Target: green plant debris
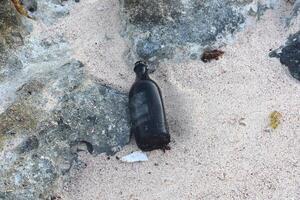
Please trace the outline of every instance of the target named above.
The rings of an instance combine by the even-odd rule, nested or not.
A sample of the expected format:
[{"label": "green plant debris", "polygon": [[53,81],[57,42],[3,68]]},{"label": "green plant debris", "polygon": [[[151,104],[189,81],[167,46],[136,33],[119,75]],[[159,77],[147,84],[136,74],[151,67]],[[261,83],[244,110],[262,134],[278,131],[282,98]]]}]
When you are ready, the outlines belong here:
[{"label": "green plant debris", "polygon": [[270,115],[269,117],[270,119],[270,124],[269,124],[271,128],[276,129],[279,125],[282,117],[281,113],[277,111],[273,111]]}]

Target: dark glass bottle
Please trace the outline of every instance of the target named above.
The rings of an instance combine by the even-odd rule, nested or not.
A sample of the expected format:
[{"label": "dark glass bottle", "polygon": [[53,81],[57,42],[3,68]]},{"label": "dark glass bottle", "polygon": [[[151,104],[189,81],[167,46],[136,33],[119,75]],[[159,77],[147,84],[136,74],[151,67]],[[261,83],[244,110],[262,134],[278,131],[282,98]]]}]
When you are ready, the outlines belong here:
[{"label": "dark glass bottle", "polygon": [[139,61],[135,65],[134,70],[136,74],[136,80],[130,90],[129,97],[129,105],[131,120],[131,134],[134,134],[137,144],[139,148],[145,151],[150,151],[156,149],[163,149],[167,146],[170,141],[170,137],[168,129],[167,124],[163,102],[160,90],[158,86],[154,81],[149,78],[147,66],[143,63]]}]

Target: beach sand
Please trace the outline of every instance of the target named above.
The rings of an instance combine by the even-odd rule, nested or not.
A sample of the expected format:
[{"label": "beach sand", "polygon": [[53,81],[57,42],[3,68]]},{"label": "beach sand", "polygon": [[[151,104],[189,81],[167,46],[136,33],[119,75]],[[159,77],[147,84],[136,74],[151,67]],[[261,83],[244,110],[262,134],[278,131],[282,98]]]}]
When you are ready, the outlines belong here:
[{"label": "beach sand", "polygon": [[[111,200],[130,199],[134,200],[215,199],[300,199],[300,102],[300,83],[291,77],[286,67],[280,64],[279,60],[268,56],[270,49],[275,49],[284,43],[289,34],[294,33],[299,29],[299,16],[290,28],[286,28],[284,18],[291,11],[291,6],[282,2],[280,7],[266,12],[258,22],[255,18],[249,20],[244,30],[236,34],[235,39],[222,48],[225,53],[221,60],[204,63],[200,60],[179,62],[170,60],[162,62],[158,68],[151,76],[162,89],[172,139],[170,151],[163,152],[159,150],[147,153],[149,161],[141,163],[123,163],[115,157],[121,157],[138,149],[134,141],[114,156],[101,155],[95,156],[81,152],[80,157],[88,166],[84,169],[72,172],[72,179],[59,194],[65,200]],[[121,37],[122,26],[119,14],[119,0],[84,0],[74,6],[69,15],[50,27],[44,27],[44,31],[53,34],[62,33],[72,45],[73,57],[83,62],[88,73],[97,78],[104,83],[127,93],[135,79],[134,74],[126,59],[130,46],[128,41]],[[272,111],[279,111],[282,115],[281,125],[274,131],[269,126],[269,116]]]}]

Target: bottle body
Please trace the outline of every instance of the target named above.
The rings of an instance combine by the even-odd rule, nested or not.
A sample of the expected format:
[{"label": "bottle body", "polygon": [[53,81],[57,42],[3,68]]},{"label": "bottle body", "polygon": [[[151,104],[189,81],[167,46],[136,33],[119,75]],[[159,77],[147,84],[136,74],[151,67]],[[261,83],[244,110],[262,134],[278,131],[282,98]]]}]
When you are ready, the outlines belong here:
[{"label": "bottle body", "polygon": [[170,137],[166,119],[164,107],[160,89],[156,83],[147,76],[141,79],[137,78],[130,91],[129,96],[129,105],[131,120],[131,134],[135,135],[136,142],[139,148],[145,151],[151,151],[151,150],[164,148],[170,141]]}]

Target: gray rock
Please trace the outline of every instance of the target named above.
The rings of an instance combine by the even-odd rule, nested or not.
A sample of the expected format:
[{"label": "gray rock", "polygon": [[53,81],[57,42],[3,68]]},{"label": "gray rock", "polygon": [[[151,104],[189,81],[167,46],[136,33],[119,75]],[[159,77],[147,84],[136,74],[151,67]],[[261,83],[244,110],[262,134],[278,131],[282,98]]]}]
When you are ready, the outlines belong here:
[{"label": "gray rock", "polygon": [[23,28],[23,24],[22,24],[20,19],[11,4],[10,0],[0,0],[0,53],[0,70],[8,58],[9,50],[17,47],[21,45],[23,45],[23,36],[26,32]]},{"label": "gray rock", "polygon": [[[50,199],[62,181],[67,181],[70,170],[83,168],[85,164],[78,158],[78,151],[86,151],[93,154],[105,153],[113,154],[129,142],[129,126],[127,102],[127,95],[100,83],[94,78],[84,73],[83,64],[79,61],[70,59],[69,45],[65,40],[63,36],[59,35],[49,38],[37,38],[30,36],[19,40],[14,38],[20,36],[13,31],[23,31],[23,26],[7,0],[0,0],[7,7],[0,7],[0,54],[1,58],[0,73],[0,186],[0,199],[11,200],[27,200]],[[58,18],[56,8],[67,8],[57,2],[42,0],[38,2],[38,10],[35,12],[36,16],[42,15],[41,5],[48,5],[44,17],[50,20],[45,23],[52,23]]]},{"label": "gray rock", "polygon": [[123,146],[129,142],[129,128],[127,104],[127,96],[111,88],[102,85],[92,78],[84,74],[83,65],[79,62],[74,60],[58,68],[38,73],[18,89],[16,101],[8,107],[4,113],[0,114],[0,150],[0,177],[0,195],[6,199],[31,199],[46,198],[53,192],[59,177],[66,175],[73,166],[78,162],[77,153],[80,149],[79,145],[86,145],[86,149],[91,153],[96,154],[105,152],[109,154],[115,153]]},{"label": "gray rock", "polygon": [[275,57],[279,58],[281,63],[284,65],[288,67],[289,71],[294,78],[298,80],[300,80],[300,31],[290,36],[284,46],[276,50],[271,52],[270,55],[271,57]]},{"label": "gray rock", "polygon": [[18,149],[18,153],[22,154],[38,148],[39,144],[39,141],[37,137],[35,136],[31,136],[27,138],[19,145]]},{"label": "gray rock", "polygon": [[72,1],[51,0],[50,0],[38,0],[37,3],[37,9],[34,13],[33,15],[35,18],[43,21],[43,23],[48,24],[52,24],[60,18],[68,15],[70,11],[70,7],[75,3]]},{"label": "gray rock", "polygon": [[292,12],[291,16],[294,17],[295,17],[299,14],[300,10],[300,0],[296,0],[294,3]]},{"label": "gray rock", "polygon": [[157,0],[145,0],[141,1],[137,0],[121,0],[122,6],[121,14],[124,21],[125,30],[122,34],[132,42],[132,52],[129,54],[130,60],[137,60],[141,59],[149,62],[149,64],[158,63],[164,59],[173,59],[180,61],[187,59],[198,59],[205,49],[218,48],[226,43],[227,38],[231,38],[235,33],[243,28],[246,18],[250,15],[260,18],[267,9],[272,8],[278,4],[278,0],[265,0],[259,1],[255,4],[252,0]]},{"label": "gray rock", "polygon": [[289,26],[293,24],[293,20],[296,19],[300,11],[300,0],[294,0],[289,2],[294,5],[293,6],[291,13],[289,17],[287,17],[286,21],[286,25]]},{"label": "gray rock", "polygon": [[29,12],[33,12],[37,11],[37,6],[38,8],[37,4],[37,1],[35,0],[21,0],[22,3]]},{"label": "gray rock", "polygon": [[[166,1],[158,0],[154,1],[150,0],[139,1],[135,0],[122,0],[124,18],[126,21],[126,30],[125,34],[133,43],[134,48],[138,58],[145,60],[155,57],[158,59],[173,58],[179,52],[187,57],[192,54],[200,54],[202,48],[215,44],[216,41],[240,29],[246,18],[242,13],[244,6],[253,1],[211,0],[200,1],[194,0],[170,0]],[[196,49],[196,53],[192,51]]]}]

